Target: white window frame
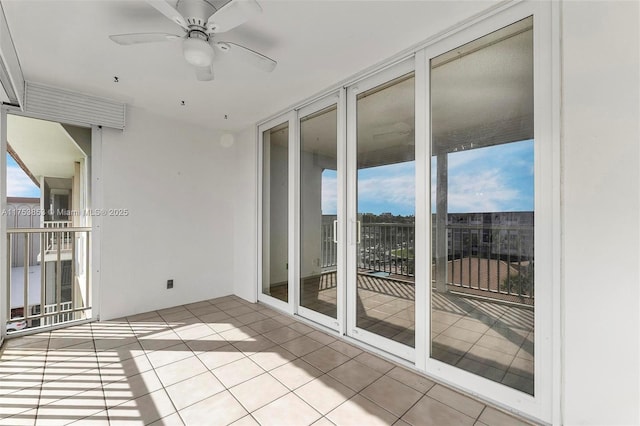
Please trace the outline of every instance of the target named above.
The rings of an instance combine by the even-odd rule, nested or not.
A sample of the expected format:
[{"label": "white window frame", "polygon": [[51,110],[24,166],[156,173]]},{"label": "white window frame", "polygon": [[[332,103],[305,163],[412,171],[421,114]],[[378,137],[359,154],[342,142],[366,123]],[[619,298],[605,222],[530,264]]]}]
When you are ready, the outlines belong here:
[{"label": "white window frame", "polygon": [[[536,301],[534,311],[534,397],[429,357],[430,345],[425,348],[424,372],[437,378],[520,414],[549,422],[555,417],[554,401],[559,398],[557,382],[558,350],[554,327],[558,328],[560,243],[557,228],[560,222],[558,185],[553,184],[559,181],[559,139],[555,133],[554,120],[559,101],[552,92],[554,71],[552,37],[552,3],[531,1],[518,3],[454,33],[428,46],[420,53],[421,61],[418,67],[426,85],[422,90],[421,97],[430,94],[430,59],[520,20],[533,16],[534,58],[534,134],[535,238],[535,253]],[[425,141],[430,141],[430,109],[427,103],[425,112]],[[430,156],[425,156],[423,166],[428,180],[431,175]],[[431,303],[431,292],[427,292],[427,315],[423,318],[430,329],[429,311]],[[419,251],[430,253],[428,246],[422,246]],[[431,282],[431,270],[427,267],[428,282]],[[429,244],[430,237],[423,244]]]},{"label": "white window frame", "polygon": [[[416,340],[413,355],[400,354],[405,359],[412,359],[414,368],[440,381],[525,417],[554,424],[561,422],[561,294],[560,131],[560,7],[558,3],[529,0],[516,0],[497,5],[391,58],[377,69],[368,69],[346,80],[309,100],[303,101],[286,112],[259,124],[258,175],[258,300],[292,314],[300,312],[293,302],[297,300],[297,283],[299,231],[298,200],[298,112],[318,99],[339,91],[343,108],[344,128],[340,129],[348,140],[354,140],[355,123],[353,116],[354,106],[345,91],[364,87],[365,82],[381,79],[380,83],[390,80],[389,69],[413,56],[415,77],[416,209],[416,258],[431,259],[430,190],[431,163],[430,158],[429,59],[530,16],[534,17],[534,76],[535,240],[536,262],[535,351],[535,388],[533,396],[430,358],[430,296],[431,268],[425,263],[416,262]],[[289,175],[289,247],[290,265],[289,304],[261,295],[262,257],[262,135],[264,131],[289,119],[290,165],[295,171]],[[355,263],[354,252],[349,247],[355,235],[355,192],[347,196],[346,188],[355,188],[355,172],[346,169],[346,181],[340,185],[346,216],[339,232],[346,246],[341,254],[348,259],[343,269]],[[380,354],[385,353],[398,362],[407,363],[389,354],[399,354],[398,350],[375,338],[369,342],[348,338],[353,325],[339,313],[340,332],[349,340]],[[356,146],[351,142],[345,147],[347,159],[355,154]],[[353,292],[355,288],[345,282],[344,291]],[[342,305],[346,310],[352,309],[347,299]]]}]

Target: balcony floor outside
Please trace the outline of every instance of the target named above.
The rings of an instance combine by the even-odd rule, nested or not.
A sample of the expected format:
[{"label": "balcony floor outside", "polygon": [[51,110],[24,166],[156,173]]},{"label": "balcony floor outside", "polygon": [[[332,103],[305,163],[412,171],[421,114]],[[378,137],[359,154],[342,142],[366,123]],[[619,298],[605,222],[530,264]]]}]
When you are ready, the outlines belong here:
[{"label": "balcony floor outside", "polygon": [[234,295],[115,320],[85,324],[8,340],[0,353],[0,424],[133,424],[197,425],[208,424],[266,425],[421,424],[511,425],[525,423],[483,403],[353,346],[260,304],[250,304]]},{"label": "balcony floor outside", "polygon": [[[432,332],[432,357],[439,360],[533,395],[534,376],[533,350],[534,346],[534,316],[531,307],[507,305],[505,301],[475,298],[452,292],[440,293],[433,291]],[[413,347],[415,343],[415,288],[413,282],[393,277],[384,278],[361,271],[358,275],[357,324],[363,329]],[[304,279],[302,291],[302,305],[316,311],[335,316],[336,304],[335,273],[325,273],[321,277]]]}]

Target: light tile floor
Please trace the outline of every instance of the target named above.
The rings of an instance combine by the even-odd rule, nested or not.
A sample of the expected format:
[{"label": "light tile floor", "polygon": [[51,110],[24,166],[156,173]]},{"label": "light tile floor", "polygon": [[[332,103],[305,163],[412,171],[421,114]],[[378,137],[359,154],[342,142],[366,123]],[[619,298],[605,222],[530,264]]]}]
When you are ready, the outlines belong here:
[{"label": "light tile floor", "polygon": [[351,345],[259,304],[252,304],[234,296],[230,296],[111,321],[96,322],[7,340],[0,354],[0,424],[13,425],[121,425],[151,424],[158,425],[348,425],[516,425],[525,423],[498,410]]}]

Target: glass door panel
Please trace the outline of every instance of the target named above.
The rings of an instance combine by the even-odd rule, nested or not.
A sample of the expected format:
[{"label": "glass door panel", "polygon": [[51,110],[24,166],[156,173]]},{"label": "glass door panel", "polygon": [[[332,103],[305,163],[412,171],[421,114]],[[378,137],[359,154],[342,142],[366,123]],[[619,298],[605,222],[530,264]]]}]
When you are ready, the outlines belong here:
[{"label": "glass door panel", "polygon": [[413,72],[359,93],[355,101],[356,113],[356,159],[350,165],[356,167],[355,206],[357,217],[356,227],[355,264],[350,266],[349,273],[356,276],[350,281],[355,287],[354,310],[356,328],[364,331],[360,337],[376,335],[372,339],[391,341],[411,348],[415,347],[415,281],[414,272],[415,178],[415,84]]},{"label": "glass door panel", "polygon": [[431,354],[432,358],[532,395],[534,388],[534,209],[533,19],[528,18],[431,59],[431,189],[432,239]]},{"label": "glass door panel", "polygon": [[289,129],[288,122],[263,132],[262,137],[263,144],[262,203],[262,294],[270,296],[284,302],[288,302],[289,287],[288,270],[288,181],[289,147]]},{"label": "glass door panel", "polygon": [[338,267],[342,262],[338,255],[338,174],[337,123],[337,105],[333,105],[300,118],[300,261],[299,269],[300,275],[300,306],[337,320],[338,280]]}]

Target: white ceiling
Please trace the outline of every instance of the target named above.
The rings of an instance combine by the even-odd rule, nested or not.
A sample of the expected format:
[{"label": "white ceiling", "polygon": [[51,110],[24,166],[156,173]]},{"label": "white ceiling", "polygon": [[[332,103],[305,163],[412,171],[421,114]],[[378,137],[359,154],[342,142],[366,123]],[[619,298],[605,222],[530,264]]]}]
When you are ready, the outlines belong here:
[{"label": "white ceiling", "polygon": [[84,153],[80,150],[68,132],[58,123],[30,118],[9,114],[7,120],[7,141],[33,175],[37,177],[43,176],[61,178],[70,178],[74,176],[74,163],[85,157]]},{"label": "white ceiling", "polygon": [[[232,131],[241,130],[409,47],[495,4],[491,1],[285,1],[261,0],[264,13],[216,39],[242,44],[277,60],[279,65],[272,74],[226,67],[216,68],[216,81],[196,82],[191,68],[183,61],[180,43],[119,46],[109,40],[107,35],[134,32],[170,32],[181,34],[181,30],[144,1],[3,0],[2,3],[26,80],[113,99],[195,124]],[[120,83],[113,83],[113,76],[119,76]],[[179,106],[182,99],[187,106]]]}]

